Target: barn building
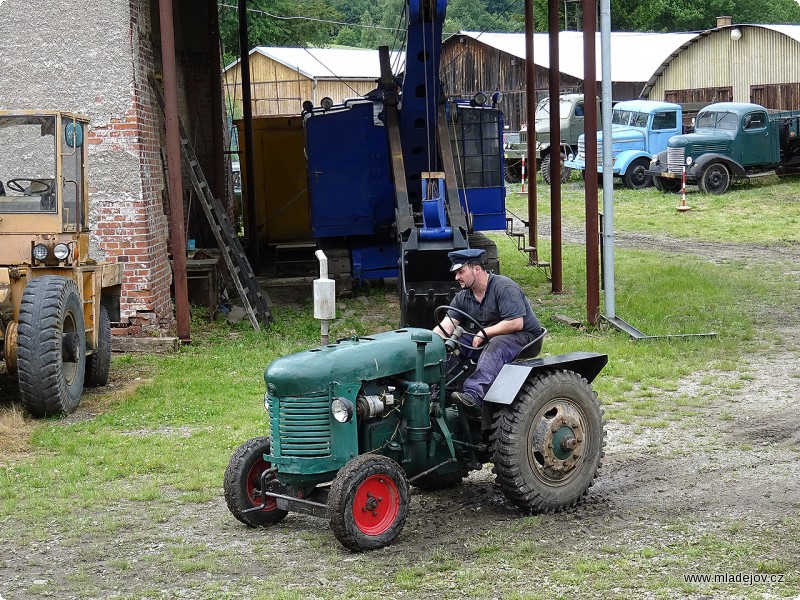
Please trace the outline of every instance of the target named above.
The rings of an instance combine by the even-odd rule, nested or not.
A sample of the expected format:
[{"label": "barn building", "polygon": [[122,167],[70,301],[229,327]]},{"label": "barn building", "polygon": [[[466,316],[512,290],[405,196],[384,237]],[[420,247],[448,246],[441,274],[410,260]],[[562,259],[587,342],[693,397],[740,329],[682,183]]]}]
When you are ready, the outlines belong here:
[{"label": "barn building", "polygon": [[[148,80],[152,74],[159,78],[163,71],[160,9],[167,5],[172,8],[179,115],[215,196],[226,198],[226,172],[224,168],[224,109],[217,29],[217,3],[210,0],[100,0],[55,4],[46,0],[5,0],[0,3],[0,17],[5,25],[0,63],[0,108],[11,110],[59,109],[90,116],[88,177],[90,188],[90,225],[93,232],[92,259],[124,263],[122,288],[117,333],[168,329],[174,321],[170,287],[173,280],[169,258],[169,205],[166,182],[164,117]],[[185,201],[189,238],[204,219],[195,215],[198,202],[190,203],[188,192]],[[2,172],[4,179],[22,175]]]},{"label": "barn building", "polygon": [[658,66],[644,88],[641,96],[649,99],[683,103],[705,103],[725,101],[752,102],[773,109],[800,109],[800,25],[733,25],[728,17],[720,17],[716,28],[705,31],[680,46]]},{"label": "barn building", "polygon": [[[510,130],[517,130],[527,122],[525,100],[525,35],[521,33],[484,33],[463,31],[450,37],[442,45],[442,75],[447,95],[458,97],[471,97],[478,91],[493,92],[499,90],[505,95],[501,107]],[[611,32],[612,97],[615,101],[638,98],[645,84],[660,65],[679,48],[697,37],[697,33],[647,33]],[[583,33],[579,31],[561,31],[559,35],[559,65],[562,93],[581,92],[583,84]],[[547,96],[549,65],[549,42],[548,33],[534,34],[534,55],[537,97]],[[597,75],[602,75],[599,32],[596,37]]]}]

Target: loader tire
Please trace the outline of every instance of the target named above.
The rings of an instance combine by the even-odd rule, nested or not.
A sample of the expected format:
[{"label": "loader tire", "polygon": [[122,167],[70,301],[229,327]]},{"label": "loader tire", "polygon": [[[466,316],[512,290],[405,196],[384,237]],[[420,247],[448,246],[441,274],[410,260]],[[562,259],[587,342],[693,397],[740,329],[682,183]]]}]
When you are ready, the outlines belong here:
[{"label": "loader tire", "polygon": [[61,276],[47,275],[30,280],[23,293],[20,307],[18,333],[18,368],[21,403],[32,416],[39,417],[72,413],[78,408],[84,384],[86,351],[83,309],[77,285],[71,280]]},{"label": "loader tire", "polygon": [[94,353],[86,357],[85,382],[85,386],[90,387],[106,386],[109,380],[111,357],[111,331],[110,320],[106,308],[101,305],[100,312],[100,317],[98,325],[98,345]]},{"label": "loader tire", "polygon": [[327,510],[332,531],[341,544],[353,551],[360,551],[380,548],[389,545],[402,531],[409,509],[409,487],[404,471],[395,461],[385,456],[368,454],[356,457],[347,463],[337,474],[331,485]]},{"label": "loader tire", "polygon": [[493,425],[494,460],[498,483],[508,499],[519,507],[537,512],[560,511],[575,505],[593,483],[602,462],[604,441],[603,413],[596,395],[587,381],[574,372],[562,370],[543,374],[526,383],[514,401],[498,412]]},{"label": "loader tire", "polygon": [[[263,503],[261,495],[262,474],[273,466],[263,457],[270,454],[271,440],[266,437],[257,437],[244,442],[236,451],[231,458],[225,472],[223,486],[226,503],[233,516],[241,522],[253,528],[276,524],[287,516],[288,511],[279,509],[274,498],[269,498]],[[261,510],[246,512],[245,511],[265,504]],[[267,478],[267,484],[275,478]]]}]

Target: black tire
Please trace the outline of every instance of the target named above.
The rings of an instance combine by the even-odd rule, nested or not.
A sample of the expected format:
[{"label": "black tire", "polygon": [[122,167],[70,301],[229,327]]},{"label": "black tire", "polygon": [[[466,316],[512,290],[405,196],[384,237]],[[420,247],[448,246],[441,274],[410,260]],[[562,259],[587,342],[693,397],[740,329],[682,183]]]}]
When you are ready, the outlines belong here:
[{"label": "black tire", "polygon": [[593,483],[602,462],[604,441],[603,414],[598,400],[587,381],[572,371],[558,371],[542,375],[526,383],[513,403],[500,410],[493,423],[494,460],[498,483],[509,500],[519,507],[539,512],[558,511],[574,506]]},{"label": "black tire", "polygon": [[521,165],[521,159],[511,159],[505,161],[504,176],[506,183],[520,183],[522,178]]},{"label": "black tire", "polygon": [[262,505],[260,490],[262,473],[271,468],[271,463],[265,460],[264,455],[270,454],[270,439],[266,437],[257,437],[249,440],[241,445],[232,456],[226,469],[223,484],[224,493],[227,505],[233,516],[241,522],[251,527],[262,527],[276,524],[286,517],[289,511],[278,509],[274,499],[270,499],[262,510],[249,512],[243,511]]},{"label": "black tire", "polygon": [[701,192],[707,194],[720,195],[725,193],[728,189],[730,185],[730,173],[727,167],[722,162],[713,162],[705,169],[698,182],[698,186]]},{"label": "black tire", "polygon": [[[540,168],[540,173],[545,184],[551,185],[550,163],[551,164],[550,154],[547,154],[542,160]],[[565,183],[571,175],[572,169],[564,166],[563,162],[567,159],[562,153],[561,158],[562,162],[561,169],[561,183]]]},{"label": "black tire", "polygon": [[47,275],[30,280],[23,293],[20,306],[18,332],[18,368],[21,403],[32,416],[39,417],[72,413],[78,408],[84,384],[86,351],[83,309],[77,285],[71,280],[61,276]]},{"label": "black tire", "polygon": [[679,193],[681,190],[682,184],[681,180],[659,177],[654,177],[653,180],[657,190],[663,193]]},{"label": "black tire", "polygon": [[328,516],[333,533],[342,545],[353,551],[359,551],[380,548],[390,544],[402,530],[409,510],[409,487],[404,471],[394,460],[381,455],[368,454],[359,456],[347,463],[332,482],[328,499]]},{"label": "black tire", "polygon": [[462,483],[463,479],[468,475],[466,471],[460,469],[456,471],[444,473],[434,472],[415,480],[411,485],[425,491],[434,491],[452,488]]},{"label": "black tire", "polygon": [[93,354],[86,356],[85,381],[85,387],[91,387],[106,386],[109,380],[111,357],[111,331],[110,320],[106,308],[101,306],[98,327],[99,332],[98,339],[98,346]]},{"label": "black tire", "polygon": [[648,187],[653,184],[653,179],[651,175],[647,173],[650,161],[643,156],[634,160],[628,167],[623,177],[624,185],[629,189],[636,190]]}]

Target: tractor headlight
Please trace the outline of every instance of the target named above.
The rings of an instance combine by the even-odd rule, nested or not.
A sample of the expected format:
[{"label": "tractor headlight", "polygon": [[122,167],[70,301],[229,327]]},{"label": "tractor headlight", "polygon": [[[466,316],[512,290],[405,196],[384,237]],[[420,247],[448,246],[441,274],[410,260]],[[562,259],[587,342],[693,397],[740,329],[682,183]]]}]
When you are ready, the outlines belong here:
[{"label": "tractor headlight", "polygon": [[488,102],[488,97],[486,93],[481,90],[474,95],[473,100],[474,105],[479,106],[483,106]]},{"label": "tractor headlight", "polygon": [[331,405],[331,414],[333,415],[334,419],[341,423],[345,423],[350,421],[354,413],[354,408],[351,401],[342,397],[333,398]]},{"label": "tractor headlight", "polygon": [[689,157],[686,157],[686,161],[685,161],[687,166],[689,166],[692,164],[693,160],[691,156],[687,156]]},{"label": "tractor headlight", "polygon": [[331,98],[326,96],[320,102],[320,106],[326,111],[331,109],[333,105],[334,104],[332,99]]},{"label": "tractor headlight", "polygon": [[44,261],[48,256],[48,249],[46,245],[42,244],[36,244],[33,249],[33,258],[40,261]]},{"label": "tractor headlight", "polygon": [[54,248],[53,254],[58,260],[62,261],[68,258],[70,253],[69,246],[63,243],[58,243]]}]

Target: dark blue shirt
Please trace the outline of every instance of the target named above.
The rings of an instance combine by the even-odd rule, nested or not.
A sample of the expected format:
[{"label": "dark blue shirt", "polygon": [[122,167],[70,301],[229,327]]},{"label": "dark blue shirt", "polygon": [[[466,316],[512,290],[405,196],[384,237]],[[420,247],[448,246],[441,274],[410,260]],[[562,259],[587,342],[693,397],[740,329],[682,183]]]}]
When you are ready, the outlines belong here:
[{"label": "dark blue shirt", "polygon": [[[459,309],[473,317],[485,328],[506,320],[511,320],[523,317],[523,331],[533,337],[538,336],[542,330],[539,322],[520,286],[510,278],[490,273],[487,284],[487,288],[482,303],[476,300],[471,289],[464,289],[458,292],[451,303],[452,307]],[[478,330],[468,320],[450,311],[447,315],[459,321],[466,331],[475,334]]]}]

